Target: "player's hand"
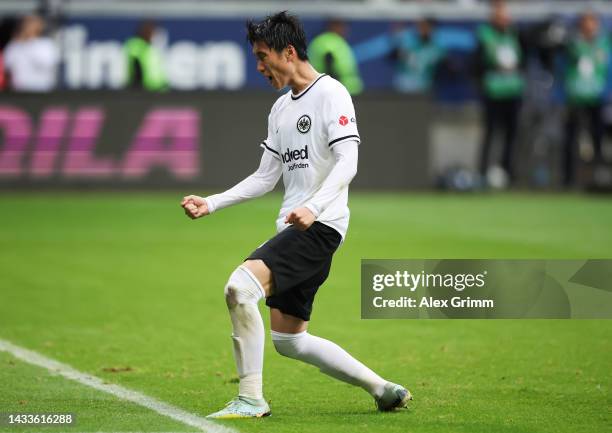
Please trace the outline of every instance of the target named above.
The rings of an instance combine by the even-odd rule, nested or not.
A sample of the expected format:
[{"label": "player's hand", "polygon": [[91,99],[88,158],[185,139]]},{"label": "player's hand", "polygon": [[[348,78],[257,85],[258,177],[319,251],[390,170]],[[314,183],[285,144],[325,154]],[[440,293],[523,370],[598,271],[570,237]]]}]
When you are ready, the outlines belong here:
[{"label": "player's hand", "polygon": [[184,210],[186,215],[192,219],[196,219],[200,217],[208,215],[210,213],[206,202],[202,197],[194,195],[185,196],[181,202],[181,206]]},{"label": "player's hand", "polygon": [[299,230],[304,231],[308,229],[312,225],[316,219],[315,215],[306,207],[302,207],[296,209],[292,211],[286,216],[285,223],[292,224]]}]

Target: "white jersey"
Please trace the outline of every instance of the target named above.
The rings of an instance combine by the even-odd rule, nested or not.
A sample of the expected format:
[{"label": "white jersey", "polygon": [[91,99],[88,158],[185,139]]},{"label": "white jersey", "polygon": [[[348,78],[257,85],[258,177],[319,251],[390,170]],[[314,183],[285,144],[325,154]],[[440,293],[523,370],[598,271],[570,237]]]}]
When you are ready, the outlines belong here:
[{"label": "white jersey", "polygon": [[311,201],[336,163],[331,151],[335,145],[348,141],[360,142],[354,107],[349,93],[341,83],[324,73],[299,94],[295,95],[290,91],[281,96],[272,107],[268,122],[268,138],[260,145],[282,163],[282,173],[285,190],[283,201],[276,224],[279,231],[285,228],[284,218],[290,211],[303,206],[309,207],[317,217],[317,221],[332,227],[345,237],[349,222],[348,195],[348,183],[338,186],[337,196],[323,209],[317,209],[316,203]]}]

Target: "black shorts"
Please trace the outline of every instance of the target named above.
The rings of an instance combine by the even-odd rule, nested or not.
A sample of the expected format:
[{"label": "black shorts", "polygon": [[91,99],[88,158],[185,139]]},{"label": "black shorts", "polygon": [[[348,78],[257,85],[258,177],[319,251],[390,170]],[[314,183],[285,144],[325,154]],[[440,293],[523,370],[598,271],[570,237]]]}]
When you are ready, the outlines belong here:
[{"label": "black shorts", "polygon": [[332,256],[340,244],[341,236],[336,230],[319,222],[315,222],[305,231],[301,231],[291,226],[282,231],[254,251],[246,260],[262,260],[271,271],[274,282],[273,294],[266,299],[266,305],[279,310],[284,313],[309,321],[315,294],[328,276],[332,260]]}]

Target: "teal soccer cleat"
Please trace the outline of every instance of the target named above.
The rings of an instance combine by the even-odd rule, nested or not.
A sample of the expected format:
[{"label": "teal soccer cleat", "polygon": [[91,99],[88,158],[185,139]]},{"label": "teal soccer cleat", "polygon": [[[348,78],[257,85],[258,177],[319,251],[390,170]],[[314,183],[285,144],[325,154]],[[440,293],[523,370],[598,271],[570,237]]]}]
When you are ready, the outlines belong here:
[{"label": "teal soccer cleat", "polygon": [[378,398],[375,398],[376,406],[379,411],[385,412],[392,411],[397,408],[403,408],[407,406],[407,402],[413,398],[410,392],[402,386],[388,381],[382,396]]},{"label": "teal soccer cleat", "polygon": [[271,414],[269,406],[264,399],[253,399],[241,396],[238,396],[226,404],[226,408],[208,415],[207,418],[222,419],[251,418],[259,418],[268,416]]}]

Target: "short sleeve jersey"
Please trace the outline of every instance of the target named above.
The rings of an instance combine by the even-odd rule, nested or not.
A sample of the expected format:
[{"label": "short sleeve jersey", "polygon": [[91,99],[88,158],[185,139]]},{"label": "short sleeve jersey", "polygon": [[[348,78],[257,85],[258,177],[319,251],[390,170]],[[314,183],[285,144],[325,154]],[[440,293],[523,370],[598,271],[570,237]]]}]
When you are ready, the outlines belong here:
[{"label": "short sleeve jersey", "polygon": [[[336,163],[332,150],[335,145],[350,140],[360,142],[354,107],[350,95],[343,85],[328,75],[322,74],[299,94],[295,95],[290,91],[281,96],[272,107],[268,122],[268,136],[261,146],[281,162],[285,194],[276,224],[279,232],[285,228],[284,218],[290,211],[307,204],[317,192]],[[337,230],[344,239],[348,226],[350,213],[348,207],[348,185],[338,185],[338,195],[329,206],[320,213],[316,220]]]}]

